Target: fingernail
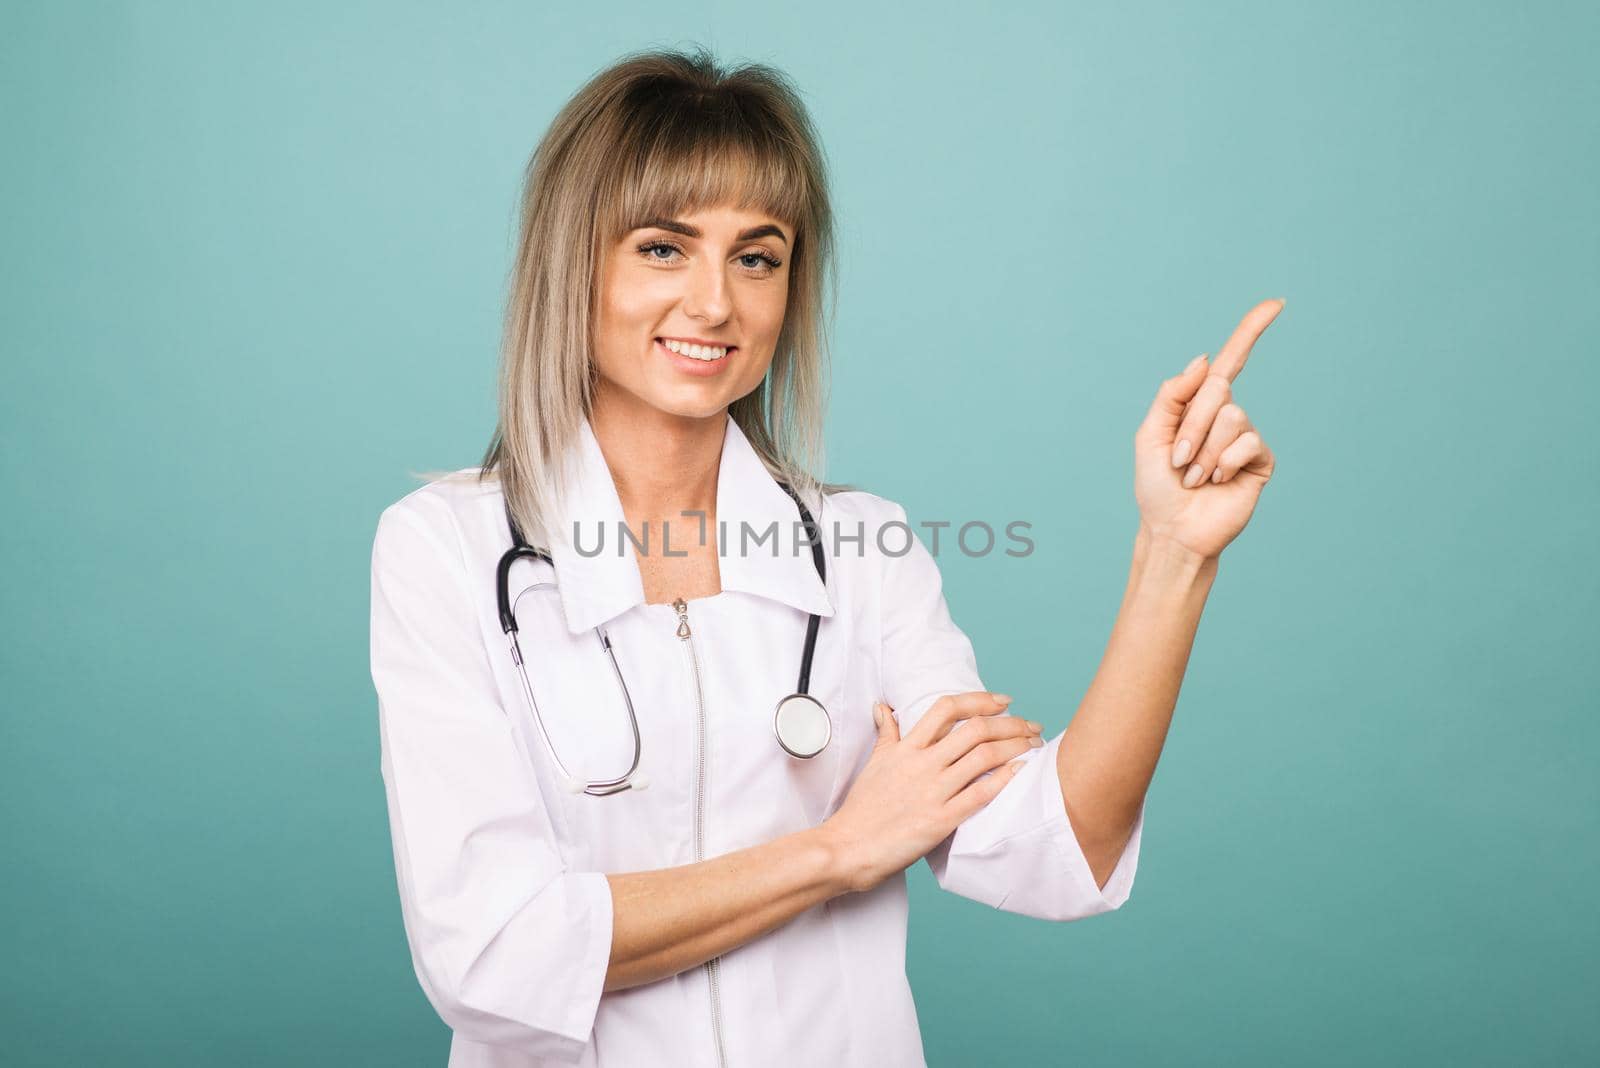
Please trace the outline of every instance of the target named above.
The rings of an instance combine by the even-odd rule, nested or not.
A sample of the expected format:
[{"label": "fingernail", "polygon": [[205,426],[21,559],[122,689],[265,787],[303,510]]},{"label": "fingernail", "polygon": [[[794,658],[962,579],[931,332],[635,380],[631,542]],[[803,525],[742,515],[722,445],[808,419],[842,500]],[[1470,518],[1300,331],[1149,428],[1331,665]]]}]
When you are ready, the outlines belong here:
[{"label": "fingernail", "polygon": [[1009,695],[998,693],[990,693],[991,699],[1001,704],[1008,704],[1013,700]]},{"label": "fingernail", "polygon": [[1222,475],[1222,471],[1220,467],[1213,472],[1211,479],[1212,483],[1217,483],[1221,481]]},{"label": "fingernail", "polygon": [[1183,485],[1187,488],[1191,488],[1199,484],[1203,477],[1204,473],[1202,466],[1197,463],[1189,468],[1183,480]]},{"label": "fingernail", "polygon": [[1206,358],[1206,354],[1202,353],[1189,362],[1182,373],[1187,374],[1193,371],[1196,367],[1204,362]]},{"label": "fingernail", "polygon": [[1041,736],[1035,735],[1029,738],[1029,745],[1033,748],[1041,748],[1045,743]]},{"label": "fingernail", "polygon": [[1280,304],[1280,311],[1282,306],[1286,306],[1286,298],[1282,297],[1275,298]]},{"label": "fingernail", "polygon": [[1189,457],[1192,446],[1188,439],[1182,439],[1175,445],[1172,456],[1172,467],[1180,467]]},{"label": "fingernail", "polygon": [[1042,732],[1042,724],[1031,720],[1026,722],[1029,729],[1036,733]]}]

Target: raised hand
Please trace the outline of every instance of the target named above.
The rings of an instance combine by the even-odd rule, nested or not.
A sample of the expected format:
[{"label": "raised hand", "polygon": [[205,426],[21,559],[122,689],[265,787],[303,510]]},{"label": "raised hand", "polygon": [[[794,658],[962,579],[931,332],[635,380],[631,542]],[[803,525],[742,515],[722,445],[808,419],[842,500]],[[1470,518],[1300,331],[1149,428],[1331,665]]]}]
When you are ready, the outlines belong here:
[{"label": "raised hand", "polygon": [[1277,299],[1258,303],[1243,318],[1212,364],[1201,354],[1179,374],[1164,381],[1135,436],[1135,494],[1144,528],[1207,559],[1216,558],[1246,525],[1275,466],[1274,456],[1233,396],[1233,385],[1257,340],[1282,309],[1285,303]]}]

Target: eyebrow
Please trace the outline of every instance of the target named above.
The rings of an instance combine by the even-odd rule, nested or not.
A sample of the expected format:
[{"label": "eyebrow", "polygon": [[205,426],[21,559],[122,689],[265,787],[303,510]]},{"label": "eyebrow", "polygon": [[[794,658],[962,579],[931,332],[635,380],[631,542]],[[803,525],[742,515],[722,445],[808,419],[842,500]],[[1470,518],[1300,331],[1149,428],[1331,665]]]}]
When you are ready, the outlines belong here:
[{"label": "eyebrow", "polygon": [[[659,228],[697,239],[703,236],[699,229],[689,224],[675,219],[653,218],[643,222],[634,229]],[[778,226],[770,224],[765,224],[742,231],[736,236],[736,241],[742,242],[765,236],[774,236],[787,243],[787,238]]]}]

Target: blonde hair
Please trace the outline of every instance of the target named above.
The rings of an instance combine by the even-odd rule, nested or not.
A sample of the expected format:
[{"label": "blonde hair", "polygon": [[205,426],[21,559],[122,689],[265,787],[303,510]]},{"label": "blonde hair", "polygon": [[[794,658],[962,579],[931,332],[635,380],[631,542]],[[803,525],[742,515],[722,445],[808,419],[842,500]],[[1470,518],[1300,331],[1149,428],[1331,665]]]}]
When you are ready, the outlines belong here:
[{"label": "blonde hair", "polygon": [[517,523],[531,539],[544,529],[544,507],[563,490],[561,460],[589,412],[593,393],[592,329],[598,302],[597,270],[604,250],[645,221],[724,204],[763,211],[794,228],[785,319],[768,373],[758,389],[731,404],[729,412],[774,477],[811,499],[833,488],[819,482],[828,341],[837,294],[833,226],[825,157],[799,93],[782,72],[757,62],[724,70],[704,48],[630,53],[595,76],[562,107],[529,160],[522,199],[520,233],[505,315],[499,388],[499,423],[476,476],[479,481],[498,479]]}]

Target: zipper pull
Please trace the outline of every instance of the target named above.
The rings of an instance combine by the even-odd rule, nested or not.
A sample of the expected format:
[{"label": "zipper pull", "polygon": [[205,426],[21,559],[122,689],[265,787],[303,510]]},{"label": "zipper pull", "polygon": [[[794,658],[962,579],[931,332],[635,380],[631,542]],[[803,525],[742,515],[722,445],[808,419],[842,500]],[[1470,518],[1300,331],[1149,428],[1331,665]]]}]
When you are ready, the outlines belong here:
[{"label": "zipper pull", "polygon": [[687,603],[680,597],[672,602],[672,606],[678,615],[679,623],[676,633],[677,638],[686,640],[692,636],[687,617]]}]

